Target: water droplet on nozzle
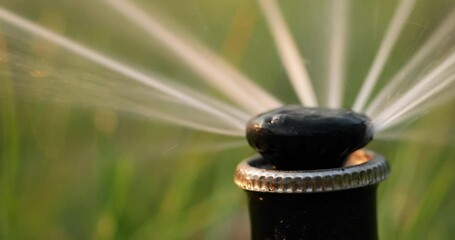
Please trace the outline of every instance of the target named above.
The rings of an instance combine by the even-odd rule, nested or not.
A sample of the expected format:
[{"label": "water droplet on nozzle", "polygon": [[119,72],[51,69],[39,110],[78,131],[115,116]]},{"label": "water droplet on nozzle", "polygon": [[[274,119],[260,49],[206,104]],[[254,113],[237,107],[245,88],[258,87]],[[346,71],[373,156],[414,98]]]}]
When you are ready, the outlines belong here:
[{"label": "water droplet on nozzle", "polygon": [[301,106],[297,106],[292,105],[282,107],[259,115],[248,122],[246,132],[248,142],[256,150],[277,169],[282,170],[308,170],[334,168],[341,167],[347,156],[354,151],[366,145],[373,137],[372,125],[370,119],[364,115],[341,109],[308,108]]}]

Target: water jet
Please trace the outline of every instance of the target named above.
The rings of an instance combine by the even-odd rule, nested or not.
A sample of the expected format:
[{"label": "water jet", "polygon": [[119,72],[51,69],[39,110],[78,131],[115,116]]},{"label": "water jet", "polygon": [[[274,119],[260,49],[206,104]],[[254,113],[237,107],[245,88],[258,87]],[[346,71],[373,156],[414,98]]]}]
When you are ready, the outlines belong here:
[{"label": "water jet", "polygon": [[252,239],[377,239],[376,206],[376,186],[387,177],[389,172],[388,164],[384,158],[376,153],[361,149],[373,138],[373,128],[370,120],[365,115],[346,110],[338,109],[309,108],[301,106],[285,106],[259,115],[249,121],[246,130],[248,142],[260,155],[243,161],[238,165],[235,175],[235,183],[247,192],[251,226]]}]

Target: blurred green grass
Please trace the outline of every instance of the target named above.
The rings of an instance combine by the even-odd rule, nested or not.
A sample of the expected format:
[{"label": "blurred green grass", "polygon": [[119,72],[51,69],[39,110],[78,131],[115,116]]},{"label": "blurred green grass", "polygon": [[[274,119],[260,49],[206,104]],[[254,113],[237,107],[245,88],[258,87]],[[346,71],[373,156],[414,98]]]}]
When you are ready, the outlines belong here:
[{"label": "blurred green grass", "polygon": [[[65,104],[59,104],[27,97],[14,83],[16,69],[7,62],[1,62],[0,132],[1,175],[0,186],[0,239],[248,239],[246,203],[242,192],[233,184],[232,174],[238,162],[253,153],[247,147],[236,149],[217,149],[218,145],[234,139],[199,132],[129,116],[105,108]],[[411,139],[373,142],[370,148],[386,156],[392,164],[392,176],[379,188],[379,226],[381,239],[453,239],[455,235],[454,167],[455,161],[455,144],[453,123],[455,119],[454,102],[449,102],[409,126],[414,131],[423,131],[427,137],[424,142]],[[141,2],[145,9],[156,11],[156,5],[171,18],[196,35],[271,92],[287,103],[297,102],[288,83],[264,21],[253,1],[223,1],[195,0],[182,2],[174,0],[153,3]],[[99,3],[46,0],[41,2],[21,0],[2,4],[31,19],[144,69],[149,68],[193,85],[197,79],[194,75],[178,65],[155,44],[147,39],[136,29],[116,18]],[[351,103],[370,64],[395,5],[393,2],[367,1],[352,3],[352,18],[364,20],[352,24],[356,27],[351,31],[349,71],[346,103]],[[310,1],[282,1],[282,7],[302,51],[307,57],[311,75],[318,79],[323,77],[323,60],[318,56],[326,22],[320,20],[321,16],[313,8],[321,9],[329,2],[323,1],[316,5]],[[412,19],[419,24],[409,27],[385,70],[384,79],[391,76],[408,57],[452,4],[447,1],[437,1],[429,5],[422,2]],[[53,53],[52,46],[39,51],[33,46],[43,44],[37,39],[30,39],[28,49],[20,49],[36,58]],[[49,66],[59,61],[64,53],[51,55]],[[94,67],[84,62],[78,70],[97,71]],[[220,97],[212,89],[202,86],[206,93]],[[111,24],[126,25],[132,29],[116,28]],[[8,28],[1,27],[2,34],[8,33]],[[8,41],[4,49],[8,54]],[[320,84],[318,92],[325,87]]]}]

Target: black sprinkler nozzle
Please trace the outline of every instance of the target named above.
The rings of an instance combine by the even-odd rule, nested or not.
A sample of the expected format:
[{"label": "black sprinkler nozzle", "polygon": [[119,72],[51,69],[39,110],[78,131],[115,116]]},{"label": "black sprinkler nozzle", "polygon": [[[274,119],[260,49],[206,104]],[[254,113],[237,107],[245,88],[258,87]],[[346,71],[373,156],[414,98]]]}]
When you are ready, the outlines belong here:
[{"label": "black sprinkler nozzle", "polygon": [[373,128],[370,119],[365,115],[342,109],[333,109],[311,108],[293,105],[278,108],[259,115],[248,122],[246,130],[247,139],[250,145],[262,155],[264,159],[268,161],[273,165],[274,169],[281,170],[307,170],[336,168],[341,167],[348,156],[356,150],[361,148],[373,139]]},{"label": "black sprinkler nozzle", "polygon": [[390,171],[387,162],[383,157],[368,150],[358,150],[370,142],[373,136],[373,127],[369,118],[364,115],[341,109],[308,108],[301,106],[286,106],[261,114],[248,122],[246,132],[248,143],[261,154],[245,160],[238,165],[234,177],[235,183],[247,192],[251,226],[251,240],[272,239],[301,239],[324,240],[328,239],[377,240],[376,205],[376,189],[378,184],[387,178]]}]

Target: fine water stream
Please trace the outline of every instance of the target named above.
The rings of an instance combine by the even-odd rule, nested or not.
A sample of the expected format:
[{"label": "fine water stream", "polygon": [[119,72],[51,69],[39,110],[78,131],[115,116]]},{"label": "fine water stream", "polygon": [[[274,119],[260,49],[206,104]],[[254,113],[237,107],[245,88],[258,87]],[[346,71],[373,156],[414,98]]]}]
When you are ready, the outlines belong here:
[{"label": "fine water stream", "polygon": [[[375,97],[372,93],[414,6],[415,0],[404,0],[399,3],[385,32],[371,66],[352,106],[342,104],[345,81],[345,73],[348,23],[348,1],[340,1],[330,6],[330,39],[328,48],[328,73],[326,94],[316,94],[310,77],[299,50],[276,1],[272,0],[266,0],[258,2],[269,27],[283,66],[301,104],[310,107],[316,106],[353,109],[358,112],[363,112],[372,117],[378,132],[386,130],[423,113],[438,100],[437,96],[446,95],[450,98],[454,79],[455,53],[453,49],[455,17],[455,11],[450,12],[434,31],[415,52],[404,66],[396,72],[395,77],[381,89]],[[243,136],[244,122],[255,114],[283,105],[280,101],[228,63],[218,55],[192,36],[183,34],[157,17],[144,11],[131,1],[121,0],[104,0],[105,6],[113,9],[144,32],[146,38],[157,42],[179,61],[220,93],[234,103],[230,105],[209,97],[188,86],[179,86],[175,82],[150,71],[144,72],[117,59],[104,54],[81,43],[24,18],[5,8],[0,8],[0,18],[3,24],[33,38],[41,38],[77,57],[81,57],[121,75],[128,81],[133,81],[151,89],[150,95],[160,94],[164,102],[171,101],[175,104],[188,106],[187,112],[201,112],[221,127],[213,127],[200,120],[179,117],[177,113],[162,111],[163,107],[156,109],[146,106],[138,107],[134,110],[136,114],[150,115],[163,120],[197,129],[231,135]],[[316,96],[327,95],[326,104],[320,104]],[[404,85],[405,89],[397,94],[397,85]],[[117,105],[118,110],[131,111],[129,107],[123,109]],[[13,51],[10,56],[11,60],[16,57]],[[16,58],[27,58],[23,55]],[[441,48],[448,50],[440,52]]]}]

